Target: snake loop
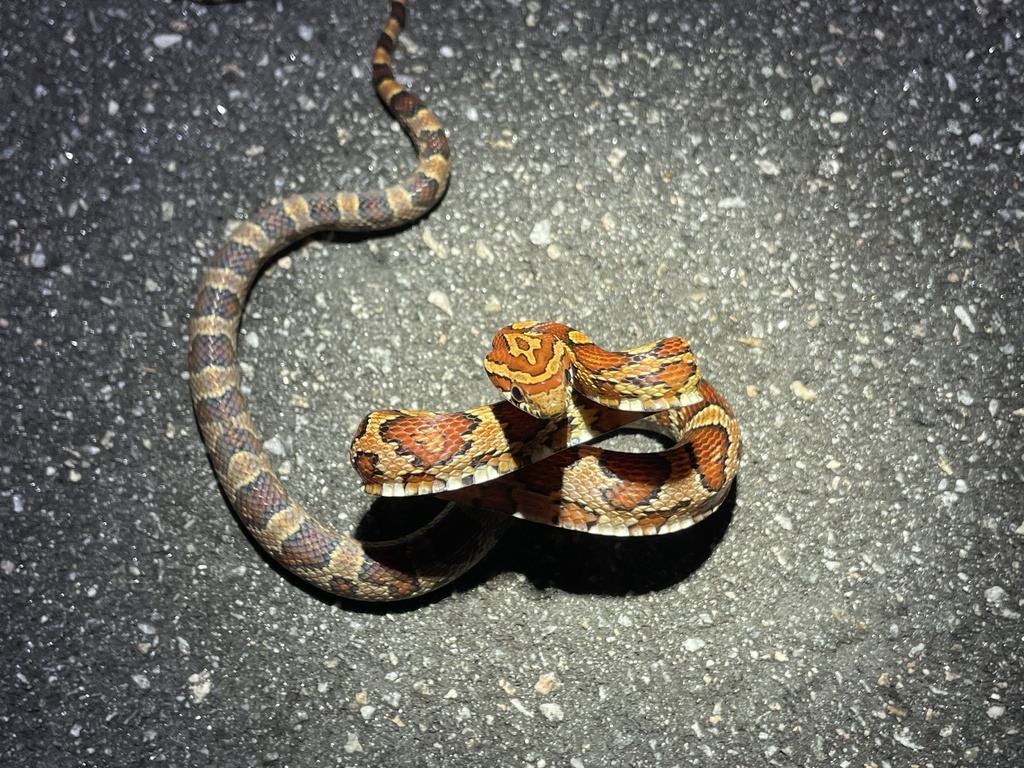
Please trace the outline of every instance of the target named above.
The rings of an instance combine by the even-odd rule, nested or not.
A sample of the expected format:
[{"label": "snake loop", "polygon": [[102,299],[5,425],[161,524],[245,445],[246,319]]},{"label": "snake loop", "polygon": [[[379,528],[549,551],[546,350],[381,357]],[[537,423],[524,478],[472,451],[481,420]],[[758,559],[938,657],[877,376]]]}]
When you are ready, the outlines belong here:
[{"label": "snake loop", "polygon": [[[673,532],[690,526],[718,508],[728,492],[738,468],[741,443],[738,425],[730,406],[700,374],[698,363],[686,341],[676,336],[623,352],[605,351],[580,332],[558,323],[524,322],[501,329],[495,336],[484,367],[506,401],[453,414],[400,410],[374,411],[363,420],[352,443],[351,458],[369,493],[390,496],[437,494],[448,500],[499,511],[562,528],[609,535],[639,536]],[[676,442],[670,449],[654,453],[622,453],[586,445],[598,437],[645,419]]]}]

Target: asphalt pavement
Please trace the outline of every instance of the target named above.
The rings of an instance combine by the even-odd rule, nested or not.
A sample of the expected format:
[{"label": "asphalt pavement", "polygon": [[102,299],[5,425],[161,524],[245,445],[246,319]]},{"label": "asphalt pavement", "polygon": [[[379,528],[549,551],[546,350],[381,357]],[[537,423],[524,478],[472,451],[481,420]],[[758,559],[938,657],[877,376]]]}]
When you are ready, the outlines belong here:
[{"label": "asphalt pavement", "polygon": [[609,539],[516,523],[484,562],[450,587],[412,604],[378,607],[342,603],[287,576],[245,534],[215,482],[188,400],[185,329],[201,267],[234,223],[289,192],[381,186],[412,166],[412,151],[371,92],[368,61],[387,3],[319,0],[227,3],[93,1],[9,4],[0,11],[0,179],[3,183],[0,228],[0,764],[7,766],[762,766],[1022,766],[1024,745],[1024,5],[996,0],[958,3],[696,2],[414,1],[398,58],[399,77],[432,105],[448,127],[456,166],[448,195],[426,221],[380,238],[320,237],[289,252],[262,275],[244,318],[243,361],[251,405],[289,490],[318,514],[351,531],[368,508],[346,454],[361,415],[382,406],[457,410],[496,399],[479,364],[494,330],[516,319],[564,320],[613,350],[676,334],[690,339],[708,378],[735,406],[746,443],[736,491],[723,510],[689,531],[648,540]]}]

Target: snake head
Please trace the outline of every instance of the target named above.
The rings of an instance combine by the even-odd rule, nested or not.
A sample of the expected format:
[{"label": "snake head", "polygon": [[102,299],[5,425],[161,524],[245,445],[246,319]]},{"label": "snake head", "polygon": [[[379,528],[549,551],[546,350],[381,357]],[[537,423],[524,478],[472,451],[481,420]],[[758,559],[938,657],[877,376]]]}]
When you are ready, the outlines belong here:
[{"label": "snake head", "polygon": [[567,344],[553,334],[530,331],[537,323],[518,323],[499,330],[492,342],[492,350],[485,358],[484,365],[491,380],[507,400],[535,418],[556,419],[564,417],[571,394],[573,371],[572,353]]}]

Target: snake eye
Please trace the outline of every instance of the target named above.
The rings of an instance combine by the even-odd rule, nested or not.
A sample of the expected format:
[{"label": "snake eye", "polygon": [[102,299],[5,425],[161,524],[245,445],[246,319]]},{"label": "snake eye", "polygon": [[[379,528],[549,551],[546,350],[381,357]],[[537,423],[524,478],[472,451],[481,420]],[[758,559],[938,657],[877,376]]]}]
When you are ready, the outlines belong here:
[{"label": "snake eye", "polygon": [[525,400],[525,396],[522,390],[517,386],[513,386],[510,391],[510,397],[512,402],[517,405],[522,404]]}]

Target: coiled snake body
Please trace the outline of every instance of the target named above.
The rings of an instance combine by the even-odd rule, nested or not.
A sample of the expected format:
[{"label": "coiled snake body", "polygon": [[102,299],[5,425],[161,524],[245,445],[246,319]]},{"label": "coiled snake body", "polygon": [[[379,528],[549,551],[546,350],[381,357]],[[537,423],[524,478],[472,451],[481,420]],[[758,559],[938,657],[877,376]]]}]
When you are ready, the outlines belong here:
[{"label": "coiled snake body", "polygon": [[[694,523],[716,509],[727,493],[738,468],[741,437],[730,407],[701,375],[687,342],[675,337],[622,353],[604,351],[579,332],[555,323],[520,323],[499,331],[484,366],[508,401],[455,414],[378,410],[364,419],[352,444],[352,459],[369,492],[392,496],[438,493],[445,498],[567,528],[605,534],[642,535],[674,531]],[[270,463],[243,396],[237,356],[238,329],[249,289],[265,264],[287,246],[320,230],[363,232],[392,229],[420,218],[438,202],[447,187],[450,159],[448,141],[434,113],[393,78],[392,55],[406,17],[405,0],[392,0],[390,15],[373,54],[373,82],[381,99],[411,138],[419,158],[414,171],[402,181],[379,191],[296,195],[268,207],[237,227],[216,253],[202,277],[189,328],[190,387],[200,429],[218,479],[243,525],[268,553],[292,573],[320,588],[347,598],[374,601],[404,599],[428,592],[457,578],[489,550],[501,531],[454,505],[427,529],[394,542],[368,543],[338,533],[306,512],[284,489]],[[606,451],[582,443],[653,413],[658,426],[678,442],[661,453],[633,454]]]}]

